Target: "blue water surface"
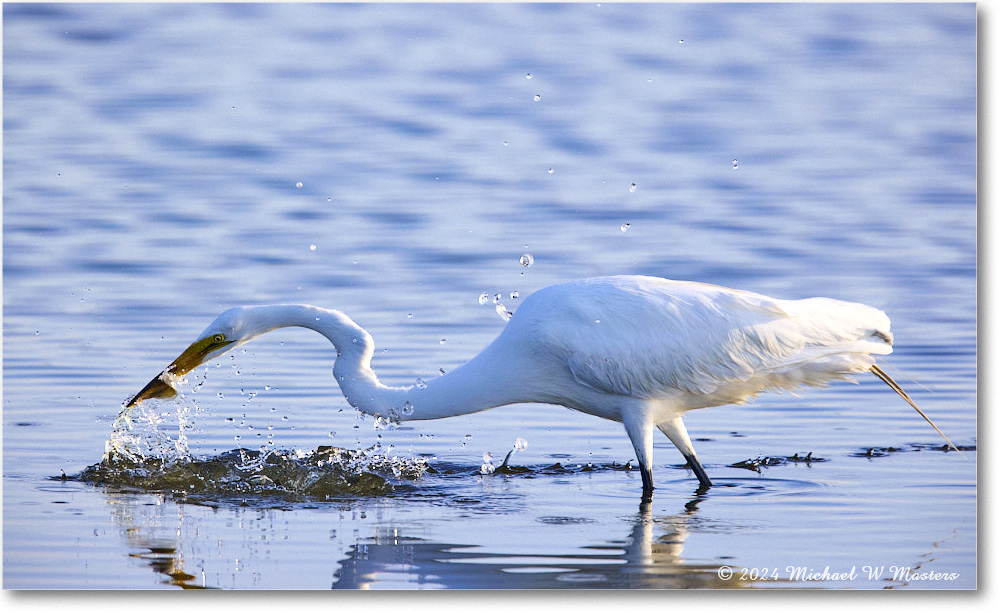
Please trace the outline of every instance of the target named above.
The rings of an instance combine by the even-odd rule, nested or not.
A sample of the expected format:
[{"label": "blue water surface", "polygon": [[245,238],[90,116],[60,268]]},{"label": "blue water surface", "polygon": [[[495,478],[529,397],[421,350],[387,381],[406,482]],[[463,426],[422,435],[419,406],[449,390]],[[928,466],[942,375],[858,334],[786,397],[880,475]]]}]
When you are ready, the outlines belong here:
[{"label": "blue water surface", "polygon": [[[709,587],[970,588],[977,586],[976,13],[975,4],[3,4],[3,475],[5,588],[635,588]],[[325,444],[369,448],[446,467],[384,497],[267,505],[256,501],[187,504],[181,495],[132,492],[59,480],[99,461],[122,402],[177,356],[220,311],[238,304],[300,302],[341,309],[371,332],[377,345],[374,367],[387,384],[403,385],[453,370],[503,330],[495,301],[514,311],[527,294],[553,283],[603,274],[644,274],[709,282],[791,299],[820,295],[872,304],[891,316],[897,346],[886,367],[965,454],[940,452],[938,434],[875,378],[795,395],[764,395],[751,405],[700,410],[685,419],[701,458],[721,486],[702,494],[665,436],[655,442],[656,496],[642,506],[636,471],[575,469],[628,463],[635,455],[620,425],[555,407],[522,405],[469,416],[376,429],[346,404],[330,374],[334,352],[320,336],[299,329],[274,332],[208,368],[196,396],[161,406],[167,426],[188,410],[187,444],[195,455],[213,455],[239,446],[310,450]],[[479,475],[484,452],[501,459],[520,437],[529,443],[513,460],[535,470],[528,476]],[[744,459],[810,453],[826,462],[792,463],[755,472],[728,466]],[[864,458],[869,448],[900,450]],[[574,471],[545,473],[556,462]]]}]

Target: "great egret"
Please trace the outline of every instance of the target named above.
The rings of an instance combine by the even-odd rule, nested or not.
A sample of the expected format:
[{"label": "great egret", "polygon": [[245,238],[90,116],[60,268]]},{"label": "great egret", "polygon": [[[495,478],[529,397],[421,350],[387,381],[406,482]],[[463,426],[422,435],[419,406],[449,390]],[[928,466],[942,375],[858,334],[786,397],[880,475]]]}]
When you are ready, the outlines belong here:
[{"label": "great egret", "polygon": [[826,298],[783,300],[712,285],[641,276],[617,276],[581,280],[547,287],[527,297],[501,333],[485,350],[458,369],[423,384],[392,388],[380,382],[370,365],[374,350],[373,337],[342,312],[306,305],[243,306],[224,311],[176,360],[126,403],[126,409],[146,399],[175,396],[174,381],[195,367],[269,331],[295,325],[314,330],[328,338],[338,352],[332,371],[348,402],[363,413],[394,420],[420,420],[444,418],[516,403],[549,403],[623,423],[637,454],[644,492],[652,492],[652,441],[654,426],[664,433],[683,455],[703,486],[712,484],[697,456],[681,417],[688,410],[748,401],[763,391],[818,386],[870,370],[889,385],[943,435],[906,394],[875,362],[873,355],[892,353],[889,317],[873,307]]}]

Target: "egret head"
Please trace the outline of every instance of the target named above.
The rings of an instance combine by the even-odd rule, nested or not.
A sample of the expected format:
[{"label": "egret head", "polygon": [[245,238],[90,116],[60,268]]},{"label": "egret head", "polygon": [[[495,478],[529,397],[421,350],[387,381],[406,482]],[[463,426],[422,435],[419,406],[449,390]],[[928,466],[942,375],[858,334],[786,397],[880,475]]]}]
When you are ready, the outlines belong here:
[{"label": "egret head", "polygon": [[152,398],[169,398],[175,396],[177,392],[173,384],[175,380],[207,361],[219,356],[266,331],[258,326],[252,325],[252,318],[247,317],[247,311],[254,307],[237,307],[226,311],[215,320],[199,335],[198,339],[179,355],[167,368],[154,378],[138,393],[126,403],[126,409],[144,400]]}]

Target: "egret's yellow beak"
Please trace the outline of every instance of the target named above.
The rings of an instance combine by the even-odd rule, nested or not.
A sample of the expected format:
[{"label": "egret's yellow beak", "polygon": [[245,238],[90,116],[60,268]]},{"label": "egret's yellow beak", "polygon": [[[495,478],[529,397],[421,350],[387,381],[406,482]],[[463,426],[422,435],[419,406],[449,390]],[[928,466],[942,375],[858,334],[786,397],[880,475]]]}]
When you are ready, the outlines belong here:
[{"label": "egret's yellow beak", "polygon": [[129,408],[149,398],[169,398],[175,396],[177,392],[173,385],[174,380],[192,370],[204,362],[206,358],[233,343],[220,334],[216,334],[197,341],[190,346],[179,356],[162,372],[154,378],[138,393],[127,402],[125,407]]}]

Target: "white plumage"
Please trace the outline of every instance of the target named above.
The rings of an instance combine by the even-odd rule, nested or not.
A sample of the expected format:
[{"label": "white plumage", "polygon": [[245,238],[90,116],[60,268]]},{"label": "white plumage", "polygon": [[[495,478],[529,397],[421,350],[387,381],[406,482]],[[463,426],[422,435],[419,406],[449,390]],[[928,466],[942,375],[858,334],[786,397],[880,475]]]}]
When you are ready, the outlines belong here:
[{"label": "white plumage", "polygon": [[127,403],[129,407],[147,398],[173,396],[172,380],[200,364],[276,327],[297,326],[310,328],[325,335],[338,350],[333,373],[349,403],[364,413],[400,420],[435,419],[516,403],[539,402],[559,405],[623,423],[636,451],[646,493],[652,490],[652,431],[657,427],[677,446],[703,485],[712,485],[691,444],[681,417],[687,410],[747,401],[763,391],[821,385],[871,370],[917,407],[875,363],[873,355],[892,353],[889,317],[873,307],[825,298],[782,300],[712,285],[640,276],[618,276],[582,280],[544,288],[526,299],[494,342],[462,367],[420,386],[390,387],[380,383],[369,365],[375,348],[370,335],[343,313],[302,304],[231,308],[216,319],[182,355]]}]

